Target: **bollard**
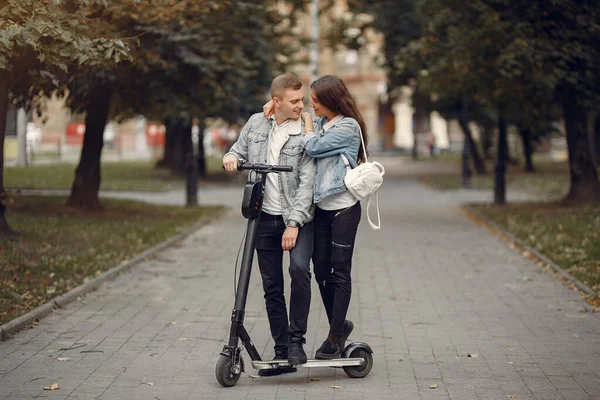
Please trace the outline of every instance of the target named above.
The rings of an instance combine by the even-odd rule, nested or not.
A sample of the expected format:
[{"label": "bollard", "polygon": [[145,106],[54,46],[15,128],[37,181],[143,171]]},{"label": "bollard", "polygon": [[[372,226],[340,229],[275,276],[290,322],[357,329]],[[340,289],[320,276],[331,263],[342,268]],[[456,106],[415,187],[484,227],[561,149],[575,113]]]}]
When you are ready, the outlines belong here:
[{"label": "bollard", "polygon": [[192,153],[188,153],[186,156],[186,169],[185,167],[186,175],[186,206],[190,207],[194,207],[198,205],[197,191],[198,169],[197,163],[197,159],[196,155]]}]

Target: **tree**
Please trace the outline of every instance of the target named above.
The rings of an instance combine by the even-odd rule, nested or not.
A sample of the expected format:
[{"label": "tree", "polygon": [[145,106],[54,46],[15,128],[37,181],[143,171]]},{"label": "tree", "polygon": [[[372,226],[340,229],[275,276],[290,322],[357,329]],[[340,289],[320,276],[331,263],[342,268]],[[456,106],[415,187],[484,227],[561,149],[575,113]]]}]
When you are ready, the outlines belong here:
[{"label": "tree", "polygon": [[0,80],[0,236],[12,232],[6,220],[6,203],[7,195],[3,185],[3,154],[7,107],[10,102],[30,107],[37,94],[44,89],[58,88],[67,80],[67,71],[102,64],[108,65],[114,64],[129,58],[129,50],[125,43],[120,40],[98,35],[94,28],[95,19],[102,9],[110,4],[109,0],[93,1],[60,1],[6,0],[0,7]]},{"label": "tree", "polygon": [[[449,28],[456,19],[444,18],[450,16],[442,12],[448,10],[442,1],[431,5],[429,1],[399,0],[389,0],[381,2],[373,2],[361,0],[353,0],[352,8],[371,14],[373,20],[362,26],[362,29],[372,28],[382,33],[384,37],[384,64],[388,73],[388,89],[393,100],[395,91],[406,84],[413,87],[413,98],[417,107],[416,115],[426,119],[431,111],[438,111],[446,118],[457,118],[465,136],[465,160],[472,158],[478,174],[485,175],[485,165],[468,126],[469,120],[463,106],[468,103],[470,108],[474,108],[468,85],[462,90],[460,84],[449,80],[447,84],[455,85],[451,92],[437,86],[435,73],[430,76],[431,68],[441,54],[436,53],[431,45],[425,52],[424,39],[428,38],[428,23],[434,19],[429,7],[439,7],[433,12],[438,12],[442,17],[436,16],[438,25],[442,22],[443,29]],[[350,42],[350,45],[360,45],[360,37]],[[441,51],[441,47],[434,49]]]},{"label": "tree", "polygon": [[390,69],[391,82],[398,76],[410,75],[422,91],[444,99],[446,103],[465,102],[486,114],[493,115],[522,127],[527,169],[534,169],[531,160],[531,138],[548,132],[554,103],[560,105],[567,130],[571,185],[566,201],[587,202],[600,200],[600,186],[587,133],[588,115],[598,109],[600,72],[600,49],[597,45],[597,38],[600,31],[600,2],[588,0],[575,2],[570,0],[557,0],[549,2],[524,2],[517,0],[426,0],[407,2],[401,1],[379,8],[371,2],[355,1],[361,9],[373,13],[375,22],[401,20],[408,16],[411,24],[398,24],[410,28],[412,38],[397,40],[394,29],[403,29],[384,23],[378,24],[386,39],[386,62]]},{"label": "tree", "polygon": [[[71,81],[69,104],[79,111],[89,111],[92,99],[102,99],[109,105],[102,108],[108,110],[107,117],[88,112],[86,135],[101,136],[107,118],[123,118],[140,114],[166,122],[168,136],[165,157],[162,164],[181,172],[184,167],[186,153],[191,151],[190,126],[193,118],[198,118],[201,125],[206,117],[219,117],[238,123],[244,107],[263,103],[262,95],[265,91],[265,60],[269,60],[272,40],[278,39],[278,33],[265,28],[275,16],[281,18],[275,10],[267,9],[265,2],[257,0],[238,2],[203,0],[161,0],[149,2],[142,8],[115,7],[106,11],[111,25],[116,26],[128,36],[140,38],[133,50],[134,62],[115,69],[100,69],[78,76]],[[85,141],[69,201],[72,206],[88,208],[100,206],[98,195],[100,181],[101,137]],[[98,96],[96,91],[109,89],[112,93],[108,96]]]},{"label": "tree", "polygon": [[503,69],[511,75],[515,76],[526,70],[530,71],[534,82],[552,92],[561,108],[566,129],[570,172],[570,189],[564,201],[582,203],[600,201],[600,184],[588,140],[587,131],[587,116],[596,106],[600,100],[600,49],[597,45],[597,39],[600,32],[600,4],[596,1],[581,0],[577,2],[566,0],[558,0],[550,2],[520,2],[516,0],[482,0],[495,11],[500,21],[508,22],[515,33],[510,49],[510,57],[505,57]]}]

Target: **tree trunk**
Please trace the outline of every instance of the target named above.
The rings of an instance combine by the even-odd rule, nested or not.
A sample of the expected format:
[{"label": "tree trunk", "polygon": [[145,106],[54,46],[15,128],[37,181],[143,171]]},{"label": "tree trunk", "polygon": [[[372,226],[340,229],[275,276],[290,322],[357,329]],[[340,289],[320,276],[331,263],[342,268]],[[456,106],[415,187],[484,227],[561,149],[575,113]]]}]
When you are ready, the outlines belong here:
[{"label": "tree trunk", "polygon": [[480,155],[467,122],[464,118],[459,118],[458,121],[464,133],[465,139],[468,143],[470,156],[472,157],[474,164],[476,170],[479,175],[486,175],[486,171],[485,164],[482,159]]},{"label": "tree trunk", "polygon": [[524,167],[525,172],[536,172],[532,160],[533,149],[532,142],[532,131],[528,128],[521,127],[519,127],[519,132],[522,139],[524,155],[525,159],[525,169]]},{"label": "tree trunk", "polygon": [[463,188],[472,188],[472,173],[469,162],[470,156],[470,148],[468,140],[463,140],[463,148],[461,160],[461,180]]},{"label": "tree trunk", "polygon": [[14,233],[8,224],[6,217],[6,208],[7,194],[3,185],[4,161],[4,146],[5,138],[8,103],[8,79],[4,74],[0,74],[0,237],[7,236]]},{"label": "tree trunk", "polygon": [[92,99],[86,110],[85,126],[86,127],[80,161],[76,171],[68,204],[73,207],[87,209],[94,209],[101,208],[99,197],[99,191],[101,179],[101,156],[103,145],[103,134],[107,121],[109,110],[112,91],[110,88],[101,87],[96,89],[92,95]]},{"label": "tree trunk", "polygon": [[192,153],[191,123],[185,118],[177,118],[172,125],[173,127],[172,139],[174,142],[172,152],[172,164],[171,169],[174,174],[181,175],[185,175],[186,161],[187,154]]},{"label": "tree trunk", "polygon": [[586,127],[587,123],[585,111],[578,104],[578,99],[575,91],[572,87],[568,86],[562,90],[562,103],[566,132],[569,158],[570,176],[571,183],[569,191],[564,200],[568,202],[583,203],[588,203],[600,201],[600,185],[595,164],[590,149]]},{"label": "tree trunk", "polygon": [[591,158],[594,163],[598,166],[596,162],[596,155],[595,132],[595,125],[598,114],[598,110],[593,110],[588,112],[586,116],[586,130],[588,138],[588,143],[590,151]]},{"label": "tree trunk", "polygon": [[496,161],[494,187],[494,204],[506,204],[506,162],[508,150],[507,137],[507,129],[504,117],[500,114],[498,124],[499,130]]},{"label": "tree trunk", "polygon": [[418,137],[417,133],[413,131],[413,141],[412,156],[413,160],[418,160]]},{"label": "tree trunk", "polygon": [[199,118],[198,129],[199,129],[198,134],[198,166],[199,176],[203,178],[207,177],[206,162],[206,158],[204,144],[204,133],[206,126],[205,121],[204,123],[204,118]]},{"label": "tree trunk", "polygon": [[594,142],[595,156],[596,166],[600,168],[600,115],[597,115],[595,122],[594,129]]}]

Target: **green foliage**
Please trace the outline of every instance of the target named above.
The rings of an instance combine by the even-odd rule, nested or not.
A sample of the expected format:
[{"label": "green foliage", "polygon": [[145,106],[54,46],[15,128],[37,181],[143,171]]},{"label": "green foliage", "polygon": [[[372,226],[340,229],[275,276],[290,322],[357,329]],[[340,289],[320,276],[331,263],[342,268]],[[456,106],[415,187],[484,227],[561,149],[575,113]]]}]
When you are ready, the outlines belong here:
[{"label": "green foliage", "polygon": [[[76,109],[84,109],[98,86],[110,85],[114,89],[111,117],[122,118],[138,114],[161,120],[167,116],[202,117],[221,117],[232,122],[246,116],[250,107],[254,113],[261,106],[273,72],[281,67],[275,58],[284,59],[293,47],[279,44],[287,30],[280,28],[291,15],[282,15],[276,6],[280,2],[252,0],[241,2],[219,1],[180,1],[170,7],[172,0],[144,2],[144,7],[109,8],[112,23],[120,31],[126,31],[128,36],[137,38],[137,44],[133,47],[134,63],[116,68],[99,68],[79,75],[70,82],[70,105]],[[189,12],[194,6],[196,11]]]},{"label": "green foliage", "polygon": [[406,84],[409,77],[414,77],[420,91],[436,97],[442,110],[452,109],[459,100],[468,99],[471,109],[493,110],[500,108],[512,120],[536,130],[548,129],[541,121],[557,117],[552,106],[556,94],[560,95],[565,84],[574,87],[584,108],[593,108],[599,101],[600,52],[597,41],[600,30],[600,4],[596,1],[580,1],[559,0],[548,2],[523,2],[519,0],[435,0],[372,2],[355,0],[358,9],[373,14],[374,22],[370,25],[384,33],[386,62],[390,69],[390,87]]},{"label": "green foliage", "polygon": [[[366,0],[349,0],[349,6],[351,10],[371,15],[372,19],[362,19],[363,23],[358,26],[363,32],[370,27],[382,33],[385,39],[383,44],[384,64],[388,72],[388,88],[390,92],[408,83],[410,79],[418,75],[422,67],[417,63],[405,64],[398,67],[396,59],[399,52],[421,36],[420,24],[416,10],[419,2],[414,0],[384,0],[375,2]],[[334,38],[351,47],[359,47],[365,42],[358,36],[350,37],[346,35]],[[353,19],[349,24],[357,24]]]},{"label": "green foliage", "polygon": [[513,33],[509,45],[505,47],[502,62],[499,66],[502,73],[509,78],[514,79],[528,72],[534,81],[543,83],[549,88],[560,91],[562,86],[566,84],[574,87],[582,101],[581,105],[587,109],[594,107],[600,98],[600,49],[597,44],[600,33],[600,3],[593,0],[583,0],[579,1],[561,0],[545,2],[525,2],[501,0],[481,0],[486,4],[498,15],[498,19],[508,24]]},{"label": "green foliage", "polygon": [[90,16],[94,10],[109,4],[109,0],[100,2],[84,1],[48,1],[26,0],[7,0],[0,8],[0,72],[10,83],[10,89],[14,97],[24,102],[31,99],[31,87],[50,84],[56,87],[66,80],[66,73],[75,68],[83,68],[101,64],[110,65],[130,58],[129,47],[121,40],[96,35],[94,21]]}]

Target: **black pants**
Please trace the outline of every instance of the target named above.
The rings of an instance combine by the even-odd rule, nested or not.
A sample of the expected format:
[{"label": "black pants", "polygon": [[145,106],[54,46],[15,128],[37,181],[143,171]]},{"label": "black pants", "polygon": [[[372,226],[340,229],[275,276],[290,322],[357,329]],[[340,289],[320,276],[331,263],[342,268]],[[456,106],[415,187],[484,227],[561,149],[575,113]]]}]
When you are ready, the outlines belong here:
[{"label": "black pants", "polygon": [[289,323],[288,327],[288,315],[284,295],[283,256],[282,237],[286,227],[282,217],[268,214],[263,212],[260,217],[256,245],[259,267],[261,274],[268,317],[272,336],[275,343],[275,354],[287,356],[289,342],[298,342],[305,343],[304,335],[306,334],[311,294],[311,287],[310,258],[312,254],[314,237],[313,222],[309,223],[300,228],[295,246],[290,252],[290,265],[289,270],[291,281]]},{"label": "black pants", "polygon": [[352,259],[356,235],[361,216],[361,206],[358,204],[346,209],[331,211],[320,209],[317,204],[314,221],[315,237],[313,256],[314,271],[329,322],[331,335],[341,336],[351,296],[351,275]]}]

